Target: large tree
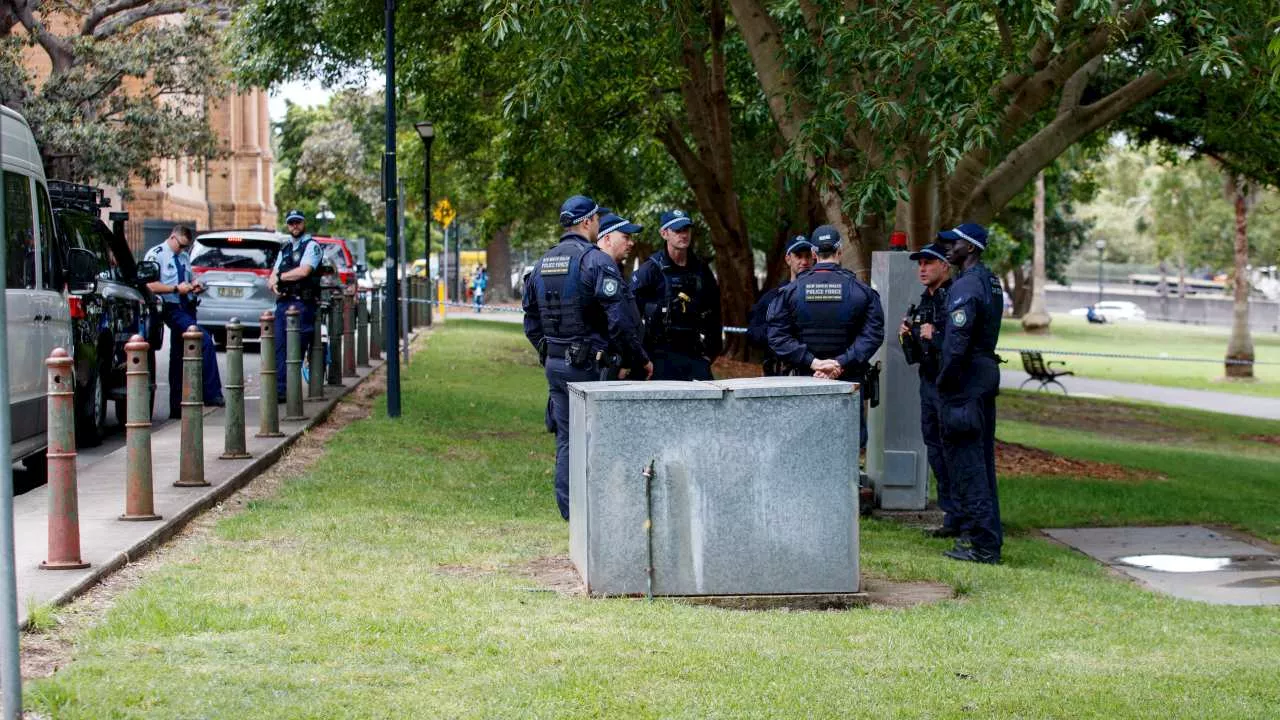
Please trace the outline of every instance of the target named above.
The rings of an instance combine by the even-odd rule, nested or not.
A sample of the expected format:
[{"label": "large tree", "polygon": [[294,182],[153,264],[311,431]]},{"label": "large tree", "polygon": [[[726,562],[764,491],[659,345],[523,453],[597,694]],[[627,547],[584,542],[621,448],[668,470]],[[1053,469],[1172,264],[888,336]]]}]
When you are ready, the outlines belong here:
[{"label": "large tree", "polygon": [[[206,121],[205,102],[226,90],[220,57],[219,26],[232,2],[220,0],[86,0],[82,2],[27,0],[0,0],[0,102],[21,112],[31,125],[50,176],[124,186],[133,175],[150,184],[159,180],[158,158],[194,158],[198,161],[220,154],[219,143]],[[37,77],[24,61],[30,50],[47,62],[48,76]]]}]

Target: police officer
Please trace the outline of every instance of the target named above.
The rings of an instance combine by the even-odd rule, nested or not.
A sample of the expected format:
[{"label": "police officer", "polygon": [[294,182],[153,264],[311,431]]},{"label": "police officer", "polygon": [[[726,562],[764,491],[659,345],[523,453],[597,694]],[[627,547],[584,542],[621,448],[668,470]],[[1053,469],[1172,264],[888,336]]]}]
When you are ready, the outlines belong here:
[{"label": "police officer", "polygon": [[899,327],[899,341],[909,364],[919,364],[922,437],[928,453],[928,461],[936,480],[938,504],[944,515],[943,525],[927,532],[934,537],[959,537],[962,521],[944,457],[940,419],[940,401],[936,384],[947,304],[948,291],[951,284],[946,243],[935,242],[917,252],[911,254],[910,259],[918,263],[918,277],[924,288],[920,299]]},{"label": "police officer", "polygon": [[[836,227],[825,225],[815,230],[810,239],[817,252],[817,263],[782,290],[771,304],[767,316],[769,345],[778,358],[794,367],[797,373],[861,383],[884,337],[884,316],[878,293],[839,264],[841,237]],[[865,405],[860,408],[860,445],[865,448],[867,440]]]},{"label": "police officer", "polygon": [[[191,227],[176,225],[164,242],[150,249],[144,259],[155,262],[160,266],[160,280],[148,284],[148,288],[159,297],[162,303],[162,321],[170,329],[168,381],[170,387],[169,416],[176,419],[181,416],[183,340],[182,336],[190,326],[198,326],[196,315],[197,295],[205,290],[205,286],[193,277],[188,249],[194,244],[194,235]],[[206,406],[225,406],[217,360],[215,343],[209,333],[202,328],[202,396]]]},{"label": "police officer", "polygon": [[537,262],[525,285],[523,300],[525,334],[543,359],[549,390],[546,426],[556,434],[555,495],[562,518],[569,519],[568,472],[569,418],[567,383],[597,380],[611,342],[623,347],[640,347],[636,336],[638,329],[626,309],[623,279],[614,260],[594,245],[600,228],[600,214],[607,211],[586,196],[576,195],[565,201],[560,210],[560,224],[565,230],[558,243]]},{"label": "police officer", "polygon": [[[274,326],[277,371],[276,380],[279,403],[286,400],[287,311],[292,307],[298,307],[303,358],[308,358],[320,299],[320,280],[318,271],[323,255],[321,247],[306,230],[304,213],[294,208],[286,215],[286,225],[290,238],[281,248],[272,272],[268,279],[268,286],[277,296]],[[323,369],[312,368],[311,372],[323,372]]]},{"label": "police officer", "polygon": [[690,250],[692,221],[679,209],[662,213],[660,232],[666,246],[652,255],[633,275],[631,286],[645,321],[645,346],[654,364],[654,379],[675,380],[712,380],[711,363],[722,352],[723,344],[719,288],[709,266]]},{"label": "police officer", "polygon": [[766,324],[768,307],[781,290],[796,279],[798,275],[812,267],[814,261],[813,247],[805,235],[797,235],[789,242],[784,251],[784,260],[789,270],[789,279],[778,286],[763,293],[750,311],[747,334],[749,344],[764,351],[763,371],[765,376],[776,376],[788,374],[790,369],[781,362],[769,347]]},{"label": "police officer", "polygon": [[940,239],[951,244],[946,256],[958,270],[948,294],[947,311],[937,382],[941,411],[943,449],[947,468],[962,519],[961,531],[969,542],[959,541],[946,555],[958,560],[995,564],[1000,562],[1003,536],[994,469],[995,400],[1000,385],[999,358],[995,355],[1003,308],[1003,292],[999,281],[981,261],[989,233],[981,225],[966,223],[939,234]]},{"label": "police officer", "polygon": [[[643,348],[640,333],[624,336],[619,333],[619,337],[611,337],[609,352],[612,365],[609,370],[607,379],[625,379],[630,376],[647,379],[652,375],[653,366]],[[597,246],[614,261],[620,272],[622,265],[634,247],[634,236],[643,231],[643,226],[631,222],[613,213],[606,213],[600,220],[600,228]],[[621,302],[622,308],[630,317],[630,324],[637,328],[643,327],[639,311],[629,285],[624,283],[621,289],[624,296]],[[634,344],[629,347],[625,344],[633,340]]]}]

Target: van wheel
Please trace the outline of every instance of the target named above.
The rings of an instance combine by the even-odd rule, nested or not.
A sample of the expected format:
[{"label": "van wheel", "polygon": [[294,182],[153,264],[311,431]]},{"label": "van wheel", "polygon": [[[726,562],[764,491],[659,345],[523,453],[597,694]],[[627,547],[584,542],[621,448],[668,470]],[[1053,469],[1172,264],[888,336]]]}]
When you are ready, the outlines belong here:
[{"label": "van wheel", "polygon": [[76,415],[76,429],[77,447],[95,447],[102,443],[106,422],[106,402],[103,372],[99,369],[93,371],[86,390],[78,405]]}]

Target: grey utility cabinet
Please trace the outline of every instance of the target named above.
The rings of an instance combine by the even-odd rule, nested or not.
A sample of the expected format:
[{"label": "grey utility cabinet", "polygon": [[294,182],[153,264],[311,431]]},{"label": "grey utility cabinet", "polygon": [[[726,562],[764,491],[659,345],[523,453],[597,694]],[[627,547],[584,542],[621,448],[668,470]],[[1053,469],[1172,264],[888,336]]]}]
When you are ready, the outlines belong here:
[{"label": "grey utility cabinet", "polygon": [[655,470],[651,493],[655,595],[709,595],[847,593],[859,591],[857,480],[858,470],[858,385],[798,376],[697,382],[591,382],[570,384],[570,546],[572,559],[592,595],[628,595],[645,593],[649,552],[644,470],[652,460]]}]

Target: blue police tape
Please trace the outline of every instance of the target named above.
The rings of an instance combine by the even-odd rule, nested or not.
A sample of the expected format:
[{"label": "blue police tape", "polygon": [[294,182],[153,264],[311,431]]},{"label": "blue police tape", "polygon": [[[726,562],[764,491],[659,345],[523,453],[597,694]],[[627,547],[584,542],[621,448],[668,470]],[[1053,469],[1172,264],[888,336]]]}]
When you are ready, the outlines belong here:
[{"label": "blue police tape", "polygon": [[[1219,363],[1233,365],[1280,366],[1280,362],[1256,361],[1215,358],[1202,358],[1160,355],[1139,355],[1135,354],[1056,350],[1031,348],[999,347],[996,352],[1014,353],[1036,352],[1046,355],[1135,360],[1150,360],[1163,361]],[[488,311],[523,313],[522,308],[483,305],[483,310]],[[724,326],[723,331],[727,334],[744,334],[749,330],[744,327]],[[474,304],[445,301],[443,306],[474,309]],[[409,302],[428,303],[434,305],[443,304],[438,301],[432,300],[410,299]]]}]

